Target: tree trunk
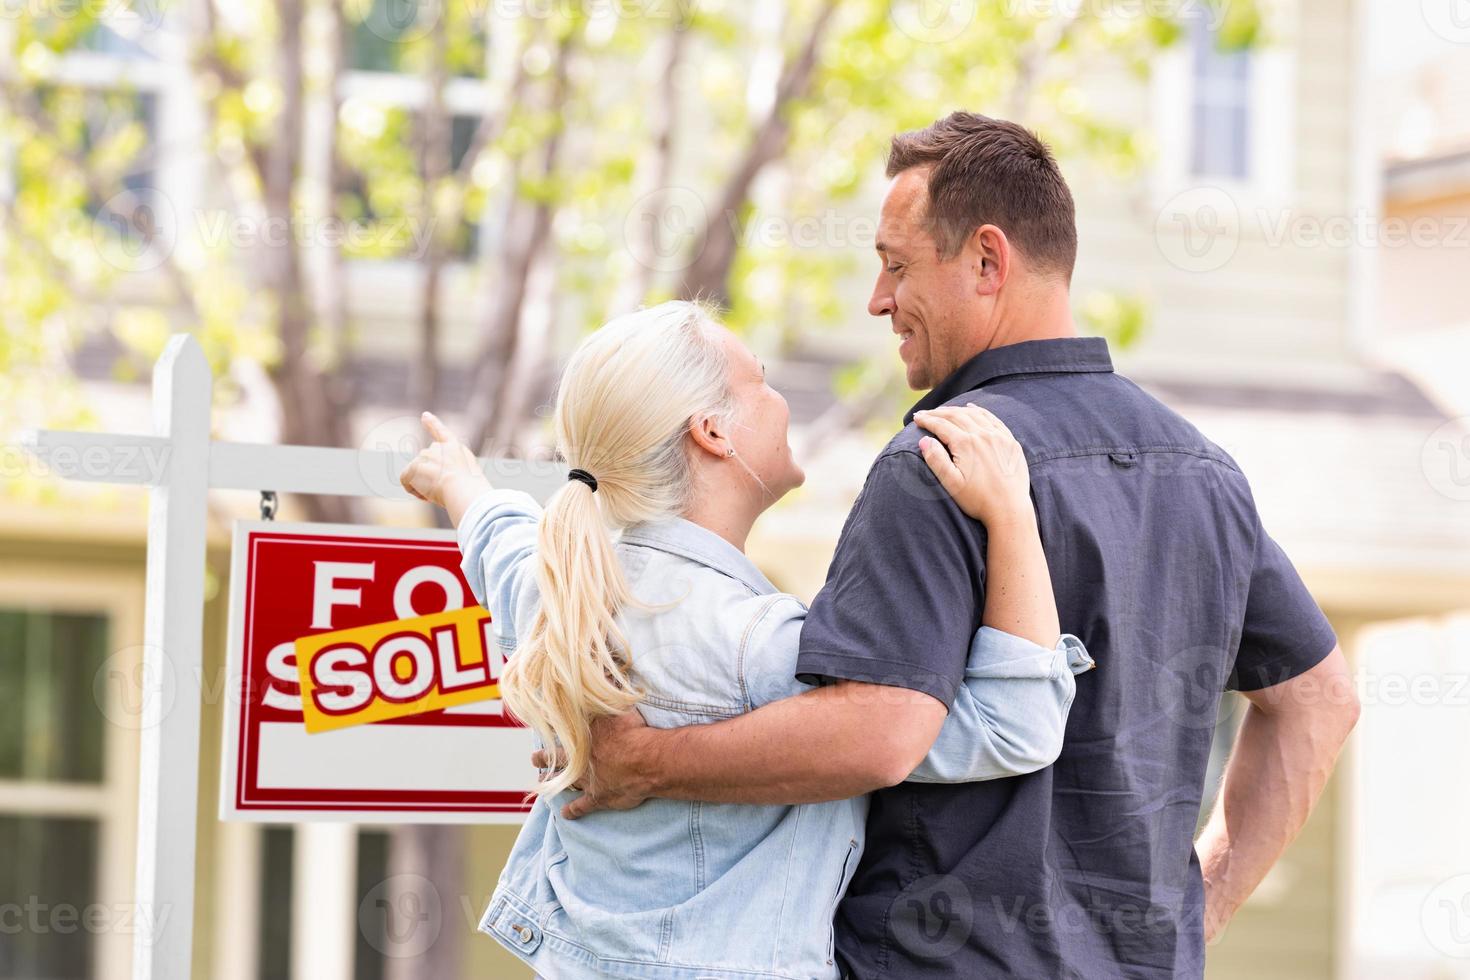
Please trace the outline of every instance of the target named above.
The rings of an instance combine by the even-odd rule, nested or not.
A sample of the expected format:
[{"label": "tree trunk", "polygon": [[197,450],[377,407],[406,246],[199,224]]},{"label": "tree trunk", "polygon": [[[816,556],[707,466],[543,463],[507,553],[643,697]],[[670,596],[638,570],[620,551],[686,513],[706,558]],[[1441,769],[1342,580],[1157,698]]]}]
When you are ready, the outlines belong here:
[{"label": "tree trunk", "polygon": [[746,150],[719,195],[717,208],[708,213],[703,231],[696,239],[697,256],[683,276],[679,291],[681,299],[701,298],[726,306],[730,299],[729,276],[738,248],[736,217],[748,198],[751,188],[762,169],[785,152],[789,129],[787,115],[793,102],[807,93],[817,65],[817,54],[837,5],[836,0],[827,0],[818,12],[797,55],[783,68],[776,95],[767,114],[754,131]]}]

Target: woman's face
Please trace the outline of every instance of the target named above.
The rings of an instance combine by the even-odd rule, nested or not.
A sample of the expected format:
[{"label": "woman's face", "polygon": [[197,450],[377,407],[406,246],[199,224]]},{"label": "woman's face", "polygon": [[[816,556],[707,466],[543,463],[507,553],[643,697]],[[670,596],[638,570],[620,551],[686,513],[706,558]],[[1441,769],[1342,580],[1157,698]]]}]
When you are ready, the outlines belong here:
[{"label": "woman's face", "polygon": [[736,406],[736,422],[728,436],[739,460],[743,462],[765,487],[764,492],[734,460],[735,470],[754,491],[763,497],[763,506],[767,506],[804,482],[804,473],[795,461],[788,441],[789,409],[783,396],[767,384],[764,365],[734,334],[724,327],[718,327],[730,367],[730,386]]}]

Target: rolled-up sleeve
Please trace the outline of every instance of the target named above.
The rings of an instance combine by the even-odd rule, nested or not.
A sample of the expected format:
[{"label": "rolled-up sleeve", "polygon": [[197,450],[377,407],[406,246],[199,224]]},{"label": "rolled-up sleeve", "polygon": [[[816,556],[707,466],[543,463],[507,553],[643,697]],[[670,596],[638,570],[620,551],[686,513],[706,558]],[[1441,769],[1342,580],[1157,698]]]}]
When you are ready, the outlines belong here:
[{"label": "rolled-up sleeve", "polygon": [[841,534],[826,583],[813,602],[801,636],[797,676],[808,684],[843,679],[901,687],[928,693],[949,707],[962,681],[971,641],[979,625],[984,589],[984,530],[967,516],[939,484],[915,450],[893,448],[877,460]]},{"label": "rolled-up sleeve", "polygon": [[528,626],[539,596],[534,562],[541,509],[534,499],[524,492],[509,490],[491,490],[478,497],[464,513],[457,530],[457,539],[462,555],[461,569],[476,599],[491,613],[492,629],[503,651],[509,652],[516,647],[518,630]]},{"label": "rolled-up sleeve", "polygon": [[1079,638],[1065,634],[1051,650],[1009,633],[982,626],[973,640],[964,680],[938,736],[929,753],[909,777],[909,781],[951,783],[994,779],[1034,772],[1053,763],[1061,751],[1068,714],[1076,693],[1075,676],[1096,666]]}]

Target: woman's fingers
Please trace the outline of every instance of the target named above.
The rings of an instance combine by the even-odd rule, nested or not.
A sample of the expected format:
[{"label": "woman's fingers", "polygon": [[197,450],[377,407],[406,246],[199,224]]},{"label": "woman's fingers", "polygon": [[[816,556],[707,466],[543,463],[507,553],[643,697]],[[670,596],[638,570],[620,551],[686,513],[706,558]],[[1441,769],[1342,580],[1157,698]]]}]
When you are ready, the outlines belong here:
[{"label": "woman's fingers", "polygon": [[919,440],[919,450],[924,460],[946,491],[954,495],[964,482],[964,475],[955,464],[946,450],[937,439],[926,436]]},{"label": "woman's fingers", "polygon": [[915,416],[915,421],[920,427],[929,431],[951,449],[966,438],[967,433],[962,420],[957,418],[951,413],[943,413],[937,411],[921,413]]},{"label": "woman's fingers", "polygon": [[421,420],[434,442],[443,443],[456,441],[455,437],[439,418],[432,413],[427,411],[422,413]]}]

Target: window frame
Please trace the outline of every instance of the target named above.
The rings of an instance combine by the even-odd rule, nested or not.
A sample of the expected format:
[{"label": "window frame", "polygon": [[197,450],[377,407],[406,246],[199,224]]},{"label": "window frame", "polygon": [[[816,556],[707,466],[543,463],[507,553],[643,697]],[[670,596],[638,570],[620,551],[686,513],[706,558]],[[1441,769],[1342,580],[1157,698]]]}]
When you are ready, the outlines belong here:
[{"label": "window frame", "polygon": [[[139,738],[136,730],[110,723],[104,724],[103,773],[100,783],[41,780],[0,779],[0,814],[36,817],[88,818],[98,821],[97,869],[92,901],[127,916],[133,916]],[[52,611],[103,616],[107,623],[108,668],[131,672],[141,664],[145,581],[140,571],[96,570],[81,562],[46,562],[9,558],[0,569],[0,606],[39,612]],[[95,944],[93,980],[127,980],[131,971],[132,931],[107,927],[91,935]],[[120,693],[114,685],[106,685],[110,715],[125,716]]]},{"label": "window frame", "polygon": [[1156,202],[1164,202],[1189,189],[1210,186],[1226,191],[1242,207],[1256,206],[1274,208],[1286,205],[1294,198],[1297,144],[1296,99],[1288,96],[1295,92],[1297,64],[1294,30],[1276,34],[1249,52],[1248,140],[1245,178],[1192,173],[1195,79],[1193,44],[1186,25],[1184,36],[1154,59],[1151,77],[1151,115],[1158,153],[1153,178]]}]

